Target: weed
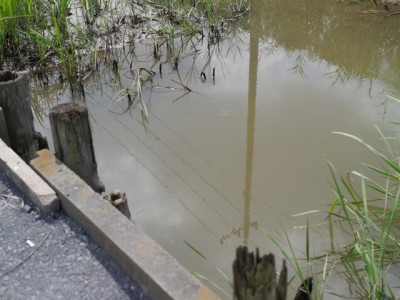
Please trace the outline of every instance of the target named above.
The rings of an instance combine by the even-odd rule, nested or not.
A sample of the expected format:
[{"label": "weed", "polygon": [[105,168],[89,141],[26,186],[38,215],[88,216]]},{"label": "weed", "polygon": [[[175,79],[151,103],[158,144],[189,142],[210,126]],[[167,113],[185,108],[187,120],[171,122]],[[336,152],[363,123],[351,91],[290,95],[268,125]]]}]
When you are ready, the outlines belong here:
[{"label": "weed", "polygon": [[[355,286],[354,290],[361,297],[366,297],[370,299],[385,299],[385,297],[395,298],[393,277],[397,277],[396,284],[399,280],[398,275],[394,275],[391,270],[400,263],[400,244],[399,237],[400,233],[399,218],[400,184],[399,186],[400,172],[399,157],[393,143],[399,140],[399,138],[385,136],[380,129],[376,127],[381,139],[385,145],[387,154],[385,154],[359,138],[345,133],[337,133],[351,138],[362,144],[382,160],[382,166],[378,167],[368,164],[363,164],[367,171],[371,172],[370,176],[365,175],[364,171],[360,172],[353,171],[346,177],[341,176],[329,162],[329,166],[337,199],[330,208],[331,215],[335,215],[342,222],[346,223],[353,235],[353,242],[338,253]],[[354,179],[358,179],[358,187],[354,183]]]},{"label": "weed", "polygon": [[[194,271],[191,271],[191,273],[200,279],[207,282],[216,288],[221,292],[228,298],[232,298],[231,297],[227,291],[212,280],[206,276]],[[208,263],[210,263],[206,256],[195,247],[186,241],[183,242],[195,253]],[[233,290],[233,283],[232,281],[227,274],[218,267],[215,267],[217,271],[224,279],[232,290]]]}]

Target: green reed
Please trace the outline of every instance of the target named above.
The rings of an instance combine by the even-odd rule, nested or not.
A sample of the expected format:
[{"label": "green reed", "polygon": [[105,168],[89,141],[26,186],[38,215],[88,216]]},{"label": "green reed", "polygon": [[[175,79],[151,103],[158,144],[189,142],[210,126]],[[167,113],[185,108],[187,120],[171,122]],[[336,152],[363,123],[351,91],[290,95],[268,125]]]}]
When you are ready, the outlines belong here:
[{"label": "green reed", "polygon": [[24,22],[29,16],[32,10],[32,2],[30,1],[25,2],[21,0],[3,0],[0,6],[0,52],[2,55],[5,50],[5,45],[9,45],[9,52],[14,52],[18,50],[19,40],[17,34],[19,28],[25,28]]},{"label": "green reed", "polygon": [[[227,284],[232,291],[233,289],[233,283],[229,276],[220,268],[216,266],[208,260],[208,259],[202,252],[192,245],[186,241],[183,242],[189,247],[189,248],[206,262],[211,265],[215,267],[216,270],[219,274],[224,280]],[[195,271],[191,270],[190,272],[195,276],[200,279],[208,283],[213,286],[218,290],[228,299],[232,298],[231,297],[230,295],[231,293],[227,291],[222,287],[214,281],[208,277]]]},{"label": "green reed", "polygon": [[[84,14],[79,11],[84,11],[84,7],[71,0],[2,0],[0,4],[0,63],[3,67],[15,69],[24,68],[28,68],[32,65],[37,66],[40,70],[45,62],[52,64],[61,64],[61,68],[68,77],[72,78],[75,71],[75,64],[74,58],[77,45],[81,48],[86,48],[88,40],[87,35],[80,33],[87,28],[81,26],[79,16]],[[96,6],[97,0],[86,0],[86,5],[91,8]]]},{"label": "green reed", "polygon": [[[105,2],[98,0],[2,0],[0,6],[0,66],[15,69],[35,67],[42,70],[42,67],[59,65],[68,78],[73,78],[77,72],[77,62],[76,53],[83,49],[93,49],[96,45],[96,36],[105,36],[107,40],[115,33],[122,35],[126,29],[133,31],[139,19],[152,24],[153,28],[146,27],[158,36],[165,36],[170,50],[174,48],[173,44],[175,39],[180,36],[202,38],[208,38],[210,44],[218,43],[221,38],[221,27],[226,16],[235,14],[228,14],[227,10],[242,11],[248,4],[248,0],[169,0],[143,1],[140,5],[135,2]],[[155,10],[158,15],[154,18],[145,15],[150,10]],[[120,29],[126,23],[125,29]]]},{"label": "green reed", "polygon": [[[400,158],[397,153],[397,144],[400,140],[399,136],[389,137],[383,134],[381,130],[376,127],[382,141],[385,146],[385,151],[380,151],[358,137],[343,133],[337,133],[355,140],[363,145],[381,160],[381,166],[376,166],[369,164],[363,164],[365,171],[359,172],[354,171],[345,177],[339,174],[331,164],[329,164],[330,170],[333,180],[336,199],[330,209],[330,214],[336,216],[340,222],[346,224],[353,236],[353,242],[337,252],[340,257],[342,263],[348,272],[354,284],[354,291],[358,296],[370,299],[388,299],[384,297],[395,298],[395,288],[399,278],[399,274],[391,274],[392,269],[399,266],[400,260],[400,218],[399,214],[400,188]],[[398,277],[395,284],[390,276]],[[357,185],[353,184],[357,179]],[[365,172],[371,174],[367,176]]]}]

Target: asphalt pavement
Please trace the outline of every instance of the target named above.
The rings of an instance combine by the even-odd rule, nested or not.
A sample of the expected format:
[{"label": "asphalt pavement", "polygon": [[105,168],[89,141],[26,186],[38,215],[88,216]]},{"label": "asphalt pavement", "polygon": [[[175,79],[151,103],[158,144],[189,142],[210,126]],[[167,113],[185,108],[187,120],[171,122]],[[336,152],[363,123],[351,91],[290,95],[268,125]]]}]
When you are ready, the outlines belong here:
[{"label": "asphalt pavement", "polygon": [[90,240],[80,227],[61,211],[42,217],[35,209],[28,198],[20,192],[17,187],[0,171],[0,299],[8,300],[75,299],[145,299],[149,299],[132,279],[113,261],[101,247]]}]

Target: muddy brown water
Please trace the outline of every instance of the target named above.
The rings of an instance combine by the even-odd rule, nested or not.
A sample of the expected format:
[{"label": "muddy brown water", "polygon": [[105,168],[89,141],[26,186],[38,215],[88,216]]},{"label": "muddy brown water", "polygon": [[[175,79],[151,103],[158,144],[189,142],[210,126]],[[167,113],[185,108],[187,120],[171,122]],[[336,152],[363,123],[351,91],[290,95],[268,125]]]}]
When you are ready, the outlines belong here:
[{"label": "muddy brown water", "polygon": [[[261,252],[279,252],[259,230],[264,229],[287,244],[282,236],[285,230],[294,247],[302,254],[305,250],[305,225],[308,219],[312,227],[311,248],[314,255],[324,254],[331,246],[325,214],[334,198],[327,161],[331,161],[342,173],[360,169],[360,162],[377,162],[363,146],[352,140],[332,133],[336,131],[350,133],[360,137],[381,149],[374,123],[389,135],[396,133],[396,128],[389,122],[399,122],[400,105],[388,100],[387,95],[400,96],[399,15],[366,14],[367,6],[363,4],[346,4],[336,1],[314,1],[264,0],[254,2],[248,18],[243,19],[233,28],[225,29],[225,39],[218,44],[208,46],[206,40],[198,39],[169,51],[160,40],[160,59],[155,61],[153,55],[153,42],[144,40],[136,43],[134,48],[114,49],[108,55],[119,62],[119,70],[113,73],[111,64],[103,65],[99,72],[89,78],[84,86],[87,105],[91,115],[95,146],[100,176],[108,189],[118,188],[127,193],[131,212],[136,223],[189,269],[205,275],[231,293],[230,289],[214,267],[219,267],[230,275],[235,249],[240,244],[261,248]],[[129,70],[131,62],[133,68],[149,68],[156,72],[152,82],[146,82],[142,90],[148,113],[146,122],[138,104],[130,108],[126,97],[117,95],[120,90],[132,86],[136,73]],[[60,103],[70,98],[68,89],[50,90]],[[185,240],[204,254],[211,263],[206,262],[186,245]],[[171,54],[179,57],[178,70],[167,58]],[[42,131],[51,139],[48,129],[48,120],[44,120]],[[46,90],[35,90],[35,98],[47,93]],[[339,245],[346,237],[334,235]],[[302,213],[315,210],[321,212],[295,216]],[[182,85],[190,88],[193,92],[187,92]],[[215,79],[211,78],[215,67]]]}]

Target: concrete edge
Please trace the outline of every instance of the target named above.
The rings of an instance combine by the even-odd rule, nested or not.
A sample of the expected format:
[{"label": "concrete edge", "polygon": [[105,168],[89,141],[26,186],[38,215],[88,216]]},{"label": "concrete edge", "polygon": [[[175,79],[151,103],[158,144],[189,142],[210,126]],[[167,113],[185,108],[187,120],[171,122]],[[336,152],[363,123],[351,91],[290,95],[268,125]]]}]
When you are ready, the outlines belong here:
[{"label": "concrete edge", "polygon": [[33,202],[39,209],[41,213],[46,214],[60,209],[60,202],[54,190],[24,161],[0,138],[0,170],[4,171],[7,176],[26,194],[28,195]]},{"label": "concrete edge", "polygon": [[185,269],[166,251],[107,201],[104,201],[100,195],[96,193],[80,178],[60,161],[48,150],[40,150],[37,157],[31,161],[31,165],[56,191],[61,200],[62,209],[89,234],[94,241],[101,245],[116,262],[139,284],[147,295],[154,299],[200,300],[209,300],[219,299],[216,295]]}]

